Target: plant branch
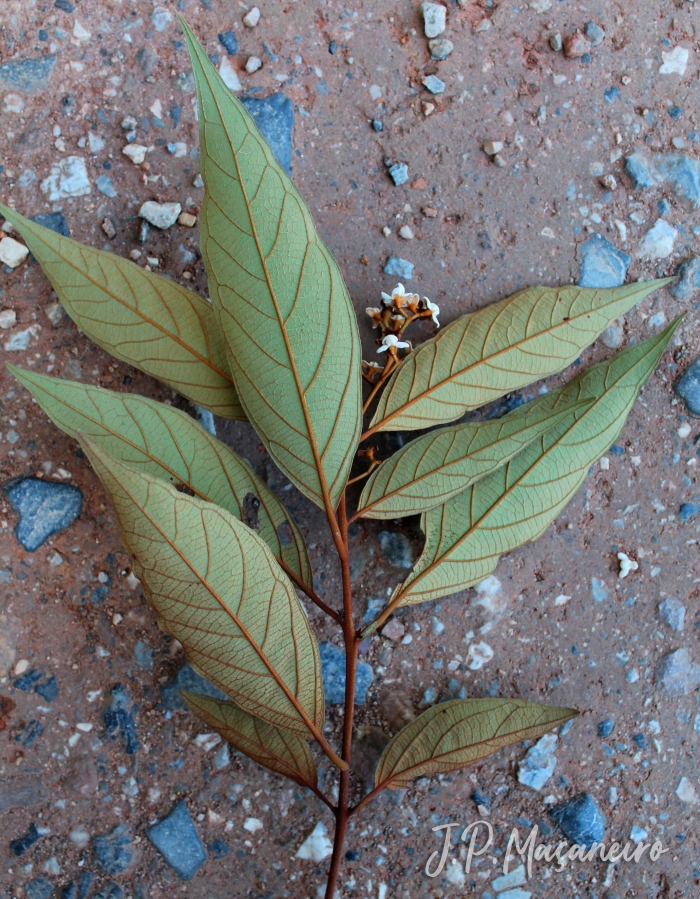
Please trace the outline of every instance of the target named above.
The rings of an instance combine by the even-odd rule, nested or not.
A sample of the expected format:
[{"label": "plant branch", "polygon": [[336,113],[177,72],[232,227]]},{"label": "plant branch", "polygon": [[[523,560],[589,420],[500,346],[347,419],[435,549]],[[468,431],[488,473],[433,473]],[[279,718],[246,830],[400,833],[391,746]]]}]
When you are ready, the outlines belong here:
[{"label": "plant branch", "polygon": [[400,598],[400,594],[385,607],[385,608],[360,634],[360,638],[364,639],[384,624],[387,619],[398,606]]},{"label": "plant branch", "polygon": [[307,785],[312,792],[314,792],[318,798],[322,800],[327,807],[335,814],[336,808],[329,799],[325,795],[317,786],[307,782]]},{"label": "plant branch", "polygon": [[308,587],[298,575],[288,566],[282,561],[280,561],[281,566],[284,570],[294,582],[306,595],[315,605],[332,618],[339,624],[342,623],[340,615],[323,601],[315,592],[312,588]]},{"label": "plant branch", "polygon": [[340,773],[338,805],[336,811],[336,824],[332,854],[325,899],[333,899],[337,880],[348,821],[350,763],[351,757],[358,642],[353,620],[353,608],[348,545],[348,525],[346,511],[346,499],[344,494],[338,508],[338,523],[344,551],[340,555],[343,589],[343,633],[346,656],[346,674],[342,758],[347,767]]},{"label": "plant branch", "polygon": [[368,397],[363,405],[363,415],[366,413],[373,400],[397,364],[396,360],[392,356],[388,356],[386,364],[382,373],[373,387]]}]

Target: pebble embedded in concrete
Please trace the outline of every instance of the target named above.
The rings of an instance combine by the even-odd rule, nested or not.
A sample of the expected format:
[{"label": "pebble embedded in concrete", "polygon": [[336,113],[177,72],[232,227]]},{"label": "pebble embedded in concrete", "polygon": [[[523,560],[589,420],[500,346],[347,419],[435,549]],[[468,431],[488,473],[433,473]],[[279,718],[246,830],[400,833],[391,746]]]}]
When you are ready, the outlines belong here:
[{"label": "pebble embedded in concrete", "polygon": [[110,198],[114,198],[118,196],[118,194],[114,186],[111,178],[107,175],[103,173],[95,180],[95,185],[100,193]]},{"label": "pebble embedded in concrete", "polygon": [[622,320],[617,320],[602,332],[600,339],[603,344],[610,349],[616,349],[620,347],[624,341],[625,334]]},{"label": "pebble embedded in concrete", "polygon": [[[322,642],[319,647],[322,669],[324,692],[327,704],[337,704],[344,701],[346,680],[345,669],[345,651],[327,642]],[[363,705],[366,700],[367,692],[374,678],[374,673],[372,668],[368,663],[360,661],[357,665],[356,676],[356,705]]]},{"label": "pebble embedded in concrete", "polygon": [[674,631],[678,632],[682,632],[686,610],[685,605],[676,597],[666,597],[658,606],[659,618]]},{"label": "pebble embedded in concrete", "polygon": [[260,20],[261,13],[258,7],[253,7],[243,18],[243,22],[246,27],[251,29],[257,26]]},{"label": "pebble embedded in concrete", "polygon": [[683,399],[689,412],[694,416],[700,417],[700,358],[696,358],[683,372],[674,385],[674,392]]},{"label": "pebble embedded in concrete", "polygon": [[0,241],[0,261],[11,268],[16,268],[26,259],[29,254],[28,248],[23,244],[11,237],[5,236]]},{"label": "pebble embedded in concrete", "polygon": [[233,56],[237,54],[239,49],[239,43],[236,35],[233,29],[218,33],[218,39],[227,52],[229,56]]},{"label": "pebble embedded in concrete", "polygon": [[694,158],[683,154],[673,153],[657,153],[652,155],[636,152],[625,157],[625,170],[632,181],[635,188],[642,192],[668,183],[678,197],[689,201],[694,209],[700,208],[700,163]]},{"label": "pebble embedded in concrete", "polygon": [[639,246],[637,256],[643,258],[647,258],[651,260],[667,258],[672,253],[674,244],[678,234],[677,230],[663,219],[659,219],[651,229],[646,233]]},{"label": "pebble embedded in concrete", "polygon": [[663,656],[658,663],[654,675],[654,681],[664,694],[670,697],[678,697],[688,695],[695,691],[700,685],[700,666],[694,663],[688,649],[680,648]]},{"label": "pebble embedded in concrete", "polygon": [[136,165],[140,165],[145,161],[148,150],[146,146],[134,143],[131,143],[122,148],[122,153],[129,158]]},{"label": "pebble embedded in concrete", "polygon": [[454,51],[454,44],[449,40],[442,38],[429,40],[429,47],[431,58],[437,61],[442,61],[448,58],[448,56]]},{"label": "pebble embedded in concrete", "polygon": [[429,2],[423,2],[421,7],[424,23],[424,32],[426,37],[430,39],[439,37],[445,31],[447,10],[446,7],[441,4]]},{"label": "pebble embedded in concrete", "polygon": [[584,36],[581,32],[575,32],[566,36],[563,41],[563,45],[564,55],[569,58],[579,58],[591,52],[592,45],[589,39]]},{"label": "pebble embedded in concrete", "polygon": [[550,810],[550,816],[569,840],[578,845],[586,846],[594,842],[601,843],[605,833],[605,819],[595,799],[588,793],[580,793],[568,800],[553,806]]},{"label": "pebble embedded in concrete", "polygon": [[692,298],[696,291],[700,289],[700,256],[693,256],[681,263],[676,272],[679,280],[673,285],[668,288],[670,294],[676,299],[681,302],[687,302]]},{"label": "pebble embedded in concrete", "polygon": [[2,488],[20,517],[15,532],[18,540],[27,551],[34,552],[52,535],[70,526],[80,514],[82,507],[82,495],[79,489],[71,485],[48,482],[35,478],[25,478],[11,483]]},{"label": "pebble embedded in concrete", "polygon": [[407,260],[398,257],[390,256],[385,265],[383,270],[385,274],[398,277],[403,281],[411,280],[413,276],[414,264]]},{"label": "pebble embedded in concrete", "polygon": [[147,837],[164,857],[166,861],[185,882],[191,880],[208,857],[184,801],[178,801],[169,814],[146,829]]},{"label": "pebble embedded in concrete", "polygon": [[592,47],[596,47],[603,43],[605,36],[605,32],[603,28],[596,23],[591,21],[586,24],[585,31],[585,35],[590,41]]},{"label": "pebble embedded in concrete", "polygon": [[381,531],[379,534],[379,541],[382,551],[391,565],[395,567],[410,569],[413,565],[413,552],[409,541],[405,535],[398,532]]},{"label": "pebble embedded in concrete", "polygon": [[143,203],[138,213],[140,217],[144,219],[152,225],[162,230],[166,230],[172,226],[177,220],[182,210],[181,204],[174,202],[160,203],[150,200]]},{"label": "pebble embedded in concrete", "polygon": [[119,824],[110,832],[93,838],[93,849],[100,867],[105,873],[112,875],[124,872],[132,863],[136,856],[133,840],[125,825]]},{"label": "pebble embedded in concrete", "polygon": [[395,163],[388,168],[389,175],[390,175],[396,186],[401,186],[409,180],[408,171],[408,166],[403,163]]},{"label": "pebble embedded in concrete", "polygon": [[579,286],[599,289],[619,287],[624,284],[628,269],[632,260],[630,256],[618,249],[601,235],[596,233],[578,247],[581,264],[579,277],[577,282]]},{"label": "pebble embedded in concrete", "polygon": [[242,98],[242,102],[254,120],[271,149],[277,161],[285,170],[287,174],[291,174],[292,146],[292,139],[294,124],[294,107],[290,99],[283,94],[278,92],[266,98],[246,97]]},{"label": "pebble embedded in concrete", "polygon": [[423,84],[432,94],[436,95],[445,92],[445,83],[434,75],[429,75],[423,80]]},{"label": "pebble embedded in concrete", "polygon": [[529,748],[525,756],[521,761],[518,768],[518,781],[534,790],[539,791],[553,774],[557,763],[555,755],[558,739],[556,734],[550,733],[545,735],[535,744]]},{"label": "pebble embedded in concrete", "polygon": [[332,855],[333,843],[328,839],[326,825],[322,822],[318,822],[309,836],[303,842],[296,853],[295,858],[300,859],[306,859],[317,863]]},{"label": "pebble embedded in concrete", "polygon": [[85,196],[91,193],[91,185],[88,174],[85,160],[77,156],[70,156],[52,164],[49,176],[40,183],[41,190],[48,202],[56,202],[67,198]]}]

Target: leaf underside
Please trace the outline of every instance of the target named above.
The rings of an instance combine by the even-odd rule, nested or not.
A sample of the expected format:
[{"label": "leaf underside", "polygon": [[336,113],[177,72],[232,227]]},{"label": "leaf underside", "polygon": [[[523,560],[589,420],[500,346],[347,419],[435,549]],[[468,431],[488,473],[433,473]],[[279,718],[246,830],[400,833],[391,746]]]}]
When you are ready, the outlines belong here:
[{"label": "leaf underside", "polygon": [[555,374],[574,362],[584,348],[616,319],[649,294],[670,280],[663,279],[606,290],[574,287],[553,288],[532,287],[457,320],[404,359],[383,391],[369,431],[420,429],[456,420],[465,413],[542,378]]},{"label": "leaf underside", "polygon": [[388,789],[398,789],[408,786],[414,778],[453,771],[474,763],[504,747],[523,740],[535,739],[579,714],[575,709],[559,708],[516,700],[496,699],[466,699],[448,701],[432,707],[424,712],[395,735],[384,750],[375,773],[375,785],[386,783]]},{"label": "leaf underside", "polygon": [[193,668],[230,696],[241,709],[273,725],[306,736],[319,734],[324,721],[324,702],[318,646],[295,591],[266,544],[253,531],[218,506],[178,492],[174,487],[109,455],[80,431],[77,436],[115,506],[125,547],[133,557],[135,574],[141,580],[146,598],[155,609],[161,628],[180,641]]},{"label": "leaf underside", "polygon": [[209,433],[184,412],[138,395],[119,393],[20,369],[8,363],[7,368],[31,393],[56,425],[74,438],[79,430],[100,445],[106,452],[143,471],[173,483],[186,485],[199,497],[219,505],[238,519],[254,527],[276,556],[302,583],[313,589],[313,577],[304,540],[291,514],[247,463],[225,444]]},{"label": "leaf underside", "polygon": [[390,602],[392,606],[417,603],[453,593],[480,582],[494,570],[501,555],[539,537],[565,506],[583,483],[591,466],[617,439],[640,390],[655,368],[679,322],[679,317],[662,332],[646,341],[623,350],[608,360],[591,367],[568,384],[509,414],[508,419],[528,414],[528,407],[553,410],[565,403],[594,399],[594,403],[584,410],[573,413],[505,465],[437,508],[424,514],[420,523],[426,537],[423,552],[412,573],[396,590]]},{"label": "leaf underside", "polygon": [[228,702],[188,691],[181,691],[180,695],[191,711],[238,750],[259,764],[304,786],[317,786],[317,772],[311,751],[307,743],[295,734],[286,732],[243,711],[232,702]]},{"label": "leaf underside", "polygon": [[564,404],[555,409],[536,407],[530,402],[528,414],[482,423],[461,424],[423,435],[408,444],[380,465],[367,482],[359,501],[359,513],[366,518],[389,519],[423,512],[435,508],[498,468],[564,419],[573,410]]},{"label": "leaf underside", "polygon": [[236,392],[214,307],[195,293],[162,276],[149,272],[131,262],[108,252],[89,247],[40,225],[0,204],[0,212],[18,230],[45,273],[70,317],[89,338],[112,355],[165,383],[193,402],[224,418],[242,420],[246,417]]},{"label": "leaf underside", "polygon": [[360,343],[354,312],[342,275],[333,257],[316,232],[306,204],[273,155],[247,111],[230,92],[186,24],[181,19],[193,65],[199,104],[201,164],[205,193],[201,216],[201,251],[207,268],[212,299],[217,307],[239,396],[250,420],[277,464],[301,491],[321,507],[337,507],[347,480],[361,428],[361,392]]}]

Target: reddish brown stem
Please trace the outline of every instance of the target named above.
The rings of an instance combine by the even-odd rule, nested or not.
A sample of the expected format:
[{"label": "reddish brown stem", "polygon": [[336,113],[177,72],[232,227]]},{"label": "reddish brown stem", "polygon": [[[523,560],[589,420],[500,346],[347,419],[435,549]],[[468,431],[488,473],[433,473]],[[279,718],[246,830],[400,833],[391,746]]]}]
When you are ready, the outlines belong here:
[{"label": "reddish brown stem", "polygon": [[342,758],[347,765],[347,769],[340,772],[338,804],[336,810],[336,824],[334,841],[325,899],[333,899],[339,871],[349,814],[350,767],[355,695],[355,686],[358,646],[358,642],[353,620],[353,609],[350,576],[346,506],[344,494],[338,509],[338,523],[344,552],[340,553],[343,590],[343,633],[346,655],[346,674]]},{"label": "reddish brown stem", "polygon": [[396,366],[397,362],[392,356],[389,356],[384,369],[364,403],[363,406],[363,414],[366,413],[376,395]]},{"label": "reddish brown stem", "polygon": [[307,596],[316,606],[328,615],[339,624],[341,624],[341,616],[333,609],[329,606],[316,594],[314,590],[308,587],[295,572],[282,562],[282,567],[294,582]]}]

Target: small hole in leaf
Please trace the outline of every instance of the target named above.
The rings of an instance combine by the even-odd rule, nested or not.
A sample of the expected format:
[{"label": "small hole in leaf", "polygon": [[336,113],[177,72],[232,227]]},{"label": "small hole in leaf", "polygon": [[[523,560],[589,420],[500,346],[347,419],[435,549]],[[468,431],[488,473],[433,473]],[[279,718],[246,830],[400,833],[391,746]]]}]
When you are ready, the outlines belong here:
[{"label": "small hole in leaf", "polygon": [[260,499],[251,493],[247,493],[244,499],[242,511],[242,521],[248,526],[253,529],[259,529],[259,520],[258,511],[260,507]]}]

